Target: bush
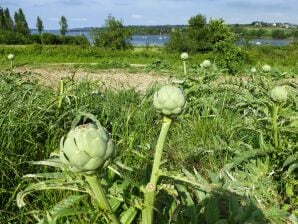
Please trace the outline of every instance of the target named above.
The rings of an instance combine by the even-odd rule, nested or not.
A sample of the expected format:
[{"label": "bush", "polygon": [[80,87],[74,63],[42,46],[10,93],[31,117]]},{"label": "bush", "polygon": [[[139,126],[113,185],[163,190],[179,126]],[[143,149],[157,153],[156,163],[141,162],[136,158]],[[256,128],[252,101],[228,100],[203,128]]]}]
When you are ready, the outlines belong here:
[{"label": "bush", "polygon": [[42,37],[38,34],[33,34],[29,36],[30,42],[32,43],[41,44],[42,43],[41,38]]},{"label": "bush", "polygon": [[105,49],[118,50],[122,50],[131,49],[132,45],[130,41],[131,37],[132,34],[130,30],[126,29],[123,25],[121,21],[116,20],[116,18],[110,15],[106,21],[105,24],[105,28],[101,29],[96,29],[92,30],[92,36],[94,41],[94,45],[101,48]]},{"label": "bush", "polygon": [[26,44],[30,43],[30,41],[27,37],[20,33],[12,31],[8,31],[6,30],[4,31],[0,30],[0,44]]},{"label": "bush", "polygon": [[59,44],[59,40],[58,36],[55,35],[51,33],[42,33],[41,38],[41,40],[42,44],[49,45],[54,45]]},{"label": "bush", "polygon": [[229,73],[234,74],[241,70],[245,64],[248,58],[241,48],[230,42],[226,41],[221,41],[217,43],[216,43],[213,51],[215,59],[216,64],[221,68],[227,70]]}]

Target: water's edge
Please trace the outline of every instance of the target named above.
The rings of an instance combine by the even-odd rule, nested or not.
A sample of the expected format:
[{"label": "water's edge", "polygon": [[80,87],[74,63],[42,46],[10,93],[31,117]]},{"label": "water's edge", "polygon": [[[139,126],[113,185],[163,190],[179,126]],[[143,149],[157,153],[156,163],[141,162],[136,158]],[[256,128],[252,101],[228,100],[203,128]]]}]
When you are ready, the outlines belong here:
[{"label": "water's edge", "polygon": [[[135,46],[164,46],[165,44],[169,39],[169,35],[132,35],[131,43]],[[249,40],[249,44],[256,45],[264,45],[281,46],[285,46],[291,43],[291,40],[287,39],[281,39],[261,38],[257,38],[250,41]],[[92,43],[92,39],[91,35],[89,31],[70,31],[66,34],[70,36],[84,35],[88,39],[90,43]],[[48,33],[59,34],[59,30],[48,30],[44,32]],[[243,45],[247,44],[247,42],[243,40],[241,40],[236,43],[239,45]],[[31,30],[32,35],[37,33],[37,31],[35,30]]]}]

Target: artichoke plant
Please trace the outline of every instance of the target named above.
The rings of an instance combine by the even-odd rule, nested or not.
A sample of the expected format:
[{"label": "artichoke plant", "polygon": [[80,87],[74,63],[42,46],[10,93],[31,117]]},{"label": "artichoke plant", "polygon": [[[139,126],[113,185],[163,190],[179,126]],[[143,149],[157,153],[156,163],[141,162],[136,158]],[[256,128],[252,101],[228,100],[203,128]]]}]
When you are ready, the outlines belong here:
[{"label": "artichoke plant", "polygon": [[177,87],[169,85],[165,86],[164,86],[158,91],[154,94],[153,104],[156,109],[161,112],[165,115],[175,115],[180,114],[185,104],[185,98],[181,90]]},{"label": "artichoke plant", "polygon": [[10,61],[14,59],[15,55],[14,57],[14,54],[9,54],[7,57],[9,61],[10,59]]},{"label": "artichoke plant", "polygon": [[211,64],[210,60],[204,60],[200,65],[200,67],[206,69],[210,67],[211,67],[212,64]]},{"label": "artichoke plant", "polygon": [[180,55],[181,60],[185,61],[186,60],[187,60],[189,56],[188,53],[185,52]]},{"label": "artichoke plant", "polygon": [[270,96],[273,101],[279,103],[285,102],[287,99],[288,93],[285,87],[283,86],[277,86],[273,88],[270,92]]},{"label": "artichoke plant", "polygon": [[266,73],[270,72],[271,70],[271,66],[267,64],[266,64],[262,66],[262,71]]},{"label": "artichoke plant", "polygon": [[69,132],[66,137],[61,139],[60,160],[66,165],[73,171],[78,172],[82,171],[84,172],[89,171],[93,171],[97,169],[103,165],[106,160],[110,157],[114,150],[113,143],[108,134],[104,128],[100,126],[99,127],[92,124],[85,124],[76,127]]},{"label": "artichoke plant", "polygon": [[257,71],[258,70],[254,67],[252,67],[250,71],[252,73],[256,73]]}]

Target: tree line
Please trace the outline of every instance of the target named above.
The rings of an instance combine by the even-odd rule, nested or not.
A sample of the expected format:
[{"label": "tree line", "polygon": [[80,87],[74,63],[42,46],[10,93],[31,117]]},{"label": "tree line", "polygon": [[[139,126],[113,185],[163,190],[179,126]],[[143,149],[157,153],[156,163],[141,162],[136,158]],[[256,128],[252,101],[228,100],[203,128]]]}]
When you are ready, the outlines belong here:
[{"label": "tree line", "polygon": [[39,34],[31,34],[26,18],[21,8],[17,10],[14,14],[13,19],[8,8],[2,8],[0,5],[0,44],[30,44],[34,43],[41,44],[60,44],[83,45],[89,45],[87,38],[83,36],[74,36],[76,37],[69,36],[65,36],[68,31],[68,24],[67,19],[62,15],[59,22],[60,28],[60,36],[49,33],[44,32],[44,27],[42,19],[38,15],[36,21],[36,27]]}]

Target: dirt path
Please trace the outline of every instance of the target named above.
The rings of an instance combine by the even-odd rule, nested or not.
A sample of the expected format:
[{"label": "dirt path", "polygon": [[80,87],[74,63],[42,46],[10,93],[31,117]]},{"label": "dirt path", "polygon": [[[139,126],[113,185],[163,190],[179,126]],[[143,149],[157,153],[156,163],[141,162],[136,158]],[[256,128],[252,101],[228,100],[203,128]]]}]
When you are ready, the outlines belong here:
[{"label": "dirt path", "polygon": [[169,77],[151,73],[140,72],[136,73],[129,73],[128,71],[121,69],[97,70],[93,71],[89,71],[85,69],[74,69],[68,66],[47,66],[38,68],[25,66],[23,67],[19,67],[14,71],[19,72],[30,72],[36,75],[42,85],[57,87],[60,79],[68,77],[72,77],[76,80],[89,80],[98,81],[102,86],[107,88],[122,89],[128,89],[133,88],[140,92],[144,91],[152,86],[155,82],[162,83],[166,83]]}]

